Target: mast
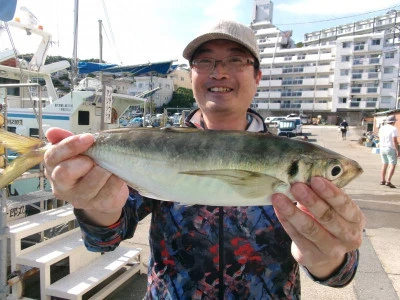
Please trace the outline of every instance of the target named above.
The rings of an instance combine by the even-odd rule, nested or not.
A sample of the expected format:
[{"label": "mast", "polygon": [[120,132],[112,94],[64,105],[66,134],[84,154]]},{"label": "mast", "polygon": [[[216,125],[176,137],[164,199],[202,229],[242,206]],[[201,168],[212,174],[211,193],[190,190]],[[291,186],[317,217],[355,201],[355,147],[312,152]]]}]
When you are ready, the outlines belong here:
[{"label": "mast", "polygon": [[72,68],[72,80],[73,86],[75,86],[77,79],[78,68],[77,65],[78,65],[77,58],[77,54],[78,34],[78,16],[79,4],[79,0],[75,0],[74,5],[74,34],[73,49]]}]

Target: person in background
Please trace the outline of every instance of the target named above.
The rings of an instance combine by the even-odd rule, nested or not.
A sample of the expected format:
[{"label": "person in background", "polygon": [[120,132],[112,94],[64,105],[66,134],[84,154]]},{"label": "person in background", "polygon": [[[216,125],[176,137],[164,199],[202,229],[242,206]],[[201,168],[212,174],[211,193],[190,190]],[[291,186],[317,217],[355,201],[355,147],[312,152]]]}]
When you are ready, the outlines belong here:
[{"label": "person in background", "polygon": [[346,137],[349,125],[348,124],[345,119],[340,123],[339,127],[341,132],[342,138],[342,140],[346,140]]},{"label": "person in background", "polygon": [[393,115],[391,115],[386,118],[386,124],[382,126],[379,130],[379,142],[380,154],[382,162],[381,175],[381,180],[380,184],[385,185],[391,188],[397,188],[391,182],[392,177],[394,173],[397,163],[397,158],[399,155],[398,132],[397,128],[395,127],[396,117]]},{"label": "person in background", "polygon": [[[359,262],[358,248],[361,244],[365,218],[358,206],[340,189],[324,178],[314,176],[309,184],[294,183],[290,190],[297,202],[282,194],[274,194],[271,201],[273,205],[229,207],[219,205],[222,199],[215,199],[215,206],[194,205],[190,206],[144,197],[116,176],[99,167],[88,157],[81,154],[93,144],[93,136],[89,134],[73,135],[65,130],[53,128],[47,131],[47,138],[53,144],[45,153],[45,171],[57,198],[71,202],[88,250],[103,252],[115,249],[121,241],[132,237],[140,220],[151,214],[151,222],[149,234],[150,254],[146,299],[300,299],[300,265],[313,281],[332,287],[345,287],[354,277]],[[193,39],[183,51],[183,56],[190,62],[193,93],[199,108],[186,117],[186,125],[201,130],[236,130],[268,133],[262,118],[249,108],[262,76],[260,68],[260,54],[254,32],[248,27],[232,21],[221,21],[209,31]]]}]

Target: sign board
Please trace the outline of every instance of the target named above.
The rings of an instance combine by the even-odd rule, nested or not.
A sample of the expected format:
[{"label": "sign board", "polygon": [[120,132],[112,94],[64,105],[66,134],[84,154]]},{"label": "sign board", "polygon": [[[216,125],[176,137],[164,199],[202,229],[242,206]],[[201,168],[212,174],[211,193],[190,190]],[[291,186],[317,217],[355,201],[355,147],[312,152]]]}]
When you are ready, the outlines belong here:
[{"label": "sign board", "polygon": [[105,90],[104,113],[104,123],[107,124],[111,124],[112,118],[112,94],[113,90],[112,87],[108,86],[105,86]]},{"label": "sign board", "polygon": [[0,99],[5,99],[5,98],[7,94],[7,89],[5,88],[0,88]]}]

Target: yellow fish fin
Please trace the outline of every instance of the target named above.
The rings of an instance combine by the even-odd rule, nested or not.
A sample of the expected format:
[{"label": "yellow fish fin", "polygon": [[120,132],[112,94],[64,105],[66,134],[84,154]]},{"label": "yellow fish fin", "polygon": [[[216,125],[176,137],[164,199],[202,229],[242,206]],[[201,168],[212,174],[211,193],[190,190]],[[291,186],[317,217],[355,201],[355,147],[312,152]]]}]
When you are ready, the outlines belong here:
[{"label": "yellow fish fin", "polygon": [[22,154],[41,147],[44,145],[44,142],[37,138],[24,136],[9,132],[3,129],[0,129],[0,142],[4,147],[12,149]]},{"label": "yellow fish fin", "polygon": [[263,197],[267,197],[276,192],[288,189],[289,185],[277,178],[262,173],[244,170],[230,169],[224,169],[220,170],[189,171],[180,172],[180,174],[215,178],[222,181],[230,185],[233,190],[242,196],[249,199]]},{"label": "yellow fish fin", "polygon": [[40,149],[33,151],[27,153],[17,158],[9,165],[3,171],[0,176],[0,188],[2,188],[9,184],[25,172],[33,167],[43,161],[44,156],[45,148],[40,148]]}]

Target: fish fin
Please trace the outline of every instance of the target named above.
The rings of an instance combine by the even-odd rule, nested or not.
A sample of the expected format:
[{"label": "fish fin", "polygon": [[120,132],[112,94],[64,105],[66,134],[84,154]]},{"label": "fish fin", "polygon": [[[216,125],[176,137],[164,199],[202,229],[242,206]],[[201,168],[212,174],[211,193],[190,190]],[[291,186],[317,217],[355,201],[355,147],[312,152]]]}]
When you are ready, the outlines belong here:
[{"label": "fish fin", "polygon": [[45,150],[42,148],[36,151],[32,151],[25,154],[17,158],[9,165],[4,169],[0,176],[0,188],[2,188],[9,184],[25,172],[33,167],[43,161],[44,154]]},{"label": "fish fin", "polygon": [[163,127],[159,129],[164,131],[171,132],[181,132],[186,133],[195,132],[204,131],[201,129],[190,127]]},{"label": "fish fin", "polygon": [[266,197],[276,192],[284,190],[288,188],[288,184],[275,177],[261,173],[244,170],[230,169],[225,169],[221,170],[188,171],[180,172],[180,174],[215,178],[229,184],[237,193],[246,198],[253,198]]},{"label": "fish fin", "polygon": [[22,153],[26,153],[32,150],[40,147],[44,145],[43,141],[37,138],[20,135],[10,132],[7,131],[3,129],[0,129],[0,142],[5,148],[9,148],[14,150],[22,154]]},{"label": "fish fin", "polygon": [[160,200],[166,201],[170,201],[172,200],[165,199],[159,195],[153,192],[150,192],[145,189],[138,186],[131,182],[127,181],[128,186],[129,186],[138,192],[141,196],[150,198]]}]

